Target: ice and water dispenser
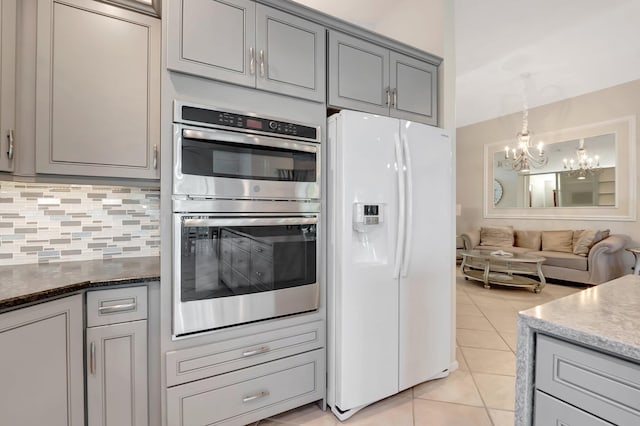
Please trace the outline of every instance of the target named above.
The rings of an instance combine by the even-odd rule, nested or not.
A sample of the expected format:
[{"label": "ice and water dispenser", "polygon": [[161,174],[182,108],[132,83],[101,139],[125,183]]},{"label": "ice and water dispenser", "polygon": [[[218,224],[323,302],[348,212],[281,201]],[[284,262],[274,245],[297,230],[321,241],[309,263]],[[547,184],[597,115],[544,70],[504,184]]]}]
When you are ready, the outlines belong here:
[{"label": "ice and water dispenser", "polygon": [[353,220],[352,220],[354,244],[352,245],[354,261],[358,263],[383,263],[387,261],[389,252],[387,229],[384,222],[384,204],[380,203],[365,203],[357,202],[353,204]]}]

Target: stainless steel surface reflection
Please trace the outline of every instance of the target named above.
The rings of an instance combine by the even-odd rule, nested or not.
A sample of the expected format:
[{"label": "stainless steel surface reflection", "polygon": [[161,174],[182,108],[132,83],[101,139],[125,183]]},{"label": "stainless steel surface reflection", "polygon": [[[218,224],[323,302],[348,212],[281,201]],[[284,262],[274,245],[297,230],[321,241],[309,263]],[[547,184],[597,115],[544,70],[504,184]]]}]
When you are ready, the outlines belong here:
[{"label": "stainless steel surface reflection", "polygon": [[319,307],[319,285],[317,279],[317,266],[319,262],[319,253],[317,241],[319,214],[254,214],[250,217],[231,214],[174,213],[174,310],[173,333],[177,336],[313,310]]}]

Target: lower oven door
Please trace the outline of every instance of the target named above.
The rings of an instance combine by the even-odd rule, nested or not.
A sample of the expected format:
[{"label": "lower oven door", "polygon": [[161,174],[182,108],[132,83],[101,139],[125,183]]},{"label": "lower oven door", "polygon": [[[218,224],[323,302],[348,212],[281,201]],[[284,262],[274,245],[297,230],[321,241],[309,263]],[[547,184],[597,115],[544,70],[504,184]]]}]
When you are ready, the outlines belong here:
[{"label": "lower oven door", "polygon": [[250,217],[187,214],[175,213],[174,218],[174,302],[173,331],[176,336],[303,312],[315,310],[319,304],[319,285],[317,281],[318,250],[317,239],[318,214],[308,214],[280,216]]}]

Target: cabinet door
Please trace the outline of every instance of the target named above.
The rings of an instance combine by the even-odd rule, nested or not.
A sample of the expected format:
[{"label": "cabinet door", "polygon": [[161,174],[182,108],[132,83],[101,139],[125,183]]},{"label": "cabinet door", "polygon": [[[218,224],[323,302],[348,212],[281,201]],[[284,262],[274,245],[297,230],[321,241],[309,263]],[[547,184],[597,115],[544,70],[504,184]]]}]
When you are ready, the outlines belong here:
[{"label": "cabinet door", "polygon": [[325,28],[319,25],[263,5],[257,5],[256,14],[257,79],[256,86],[261,89],[321,102],[325,100]]},{"label": "cabinet door", "polygon": [[13,147],[9,147],[13,142],[12,140],[15,127],[15,96],[16,36],[16,0],[3,0],[0,4],[0,139],[0,171],[13,171]]},{"label": "cabinet door", "polygon": [[147,320],[136,321],[96,327],[86,328],[87,356],[87,405],[89,426],[97,425],[102,426],[139,426],[148,424],[147,383]]},{"label": "cabinet door", "polygon": [[83,345],[83,307],[81,295],[76,295],[0,315],[0,423],[15,426],[45,425],[50,426],[80,426],[84,424]]},{"label": "cabinet door", "polygon": [[390,115],[397,118],[415,121],[437,126],[438,122],[437,111],[437,67],[433,65],[392,51],[390,55],[391,68],[390,73],[392,92],[392,98]]},{"label": "cabinet door", "polygon": [[170,0],[168,16],[168,50],[167,65],[168,69],[251,87],[255,86],[256,57],[255,52],[255,4],[249,0]]},{"label": "cabinet door", "polygon": [[142,178],[158,178],[160,66],[160,21],[152,17],[90,0],[46,0],[38,3],[38,26],[37,37],[36,172],[43,173]]},{"label": "cabinet door", "polygon": [[389,50],[350,36],[333,31],[329,31],[329,106],[341,107],[384,115],[389,115],[390,90],[389,85]]}]

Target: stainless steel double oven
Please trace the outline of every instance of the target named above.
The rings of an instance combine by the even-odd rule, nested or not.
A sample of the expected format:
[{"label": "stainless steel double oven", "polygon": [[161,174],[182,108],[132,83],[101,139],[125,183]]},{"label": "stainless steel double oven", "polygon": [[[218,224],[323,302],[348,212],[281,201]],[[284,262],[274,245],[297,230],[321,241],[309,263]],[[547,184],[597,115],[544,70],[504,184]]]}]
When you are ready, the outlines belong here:
[{"label": "stainless steel double oven", "polygon": [[225,110],[175,101],[174,105],[173,200],[173,335],[179,336],[315,310],[319,304],[318,268],[320,249],[318,238],[320,221],[320,127],[291,122],[253,114]]}]

